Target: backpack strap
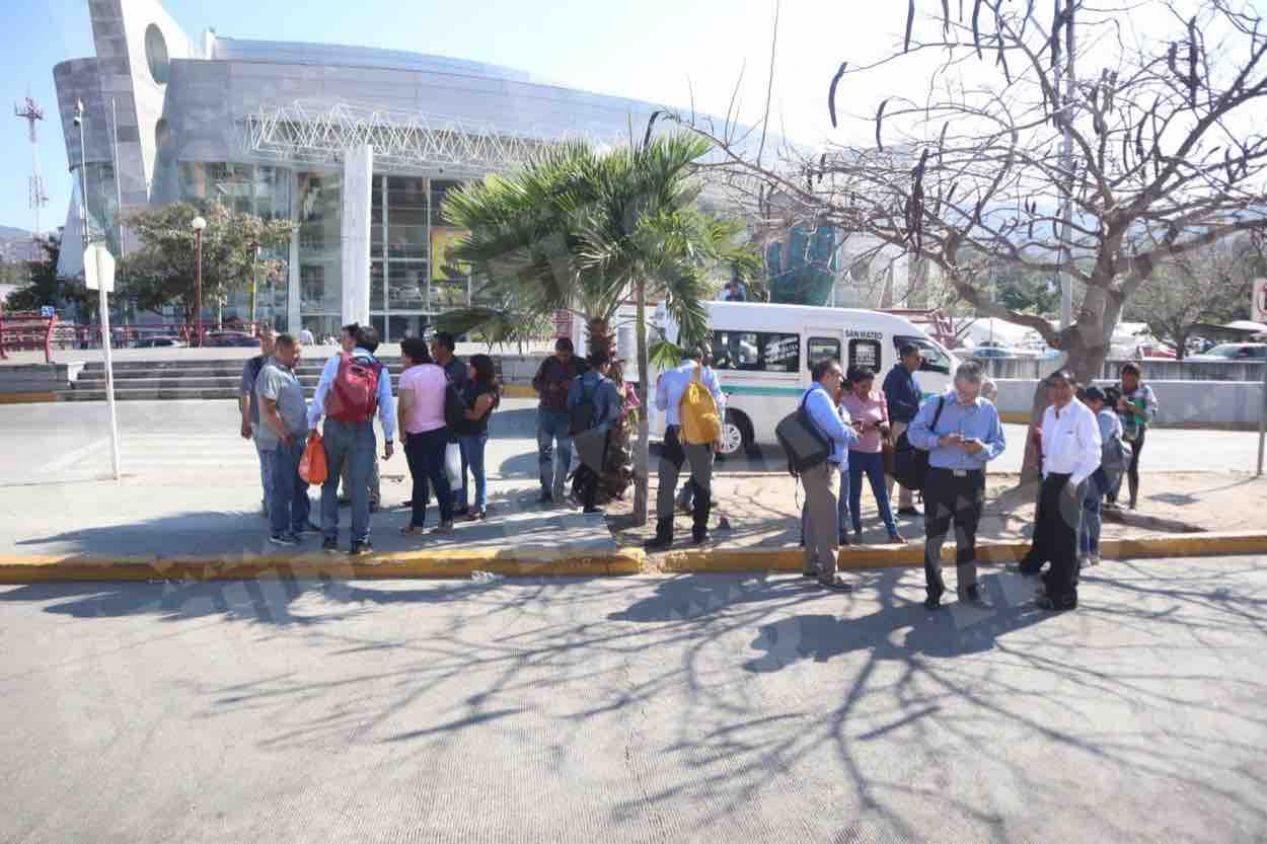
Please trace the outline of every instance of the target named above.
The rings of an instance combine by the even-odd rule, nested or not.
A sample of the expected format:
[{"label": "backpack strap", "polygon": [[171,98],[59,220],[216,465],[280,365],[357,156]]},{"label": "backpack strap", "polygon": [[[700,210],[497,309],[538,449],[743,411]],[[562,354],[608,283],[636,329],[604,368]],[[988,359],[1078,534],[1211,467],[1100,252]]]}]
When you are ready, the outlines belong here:
[{"label": "backpack strap", "polygon": [[945,406],[945,396],[943,395],[938,397],[938,407],[935,413],[934,417],[930,426],[930,430],[934,435],[938,435],[936,429]]}]

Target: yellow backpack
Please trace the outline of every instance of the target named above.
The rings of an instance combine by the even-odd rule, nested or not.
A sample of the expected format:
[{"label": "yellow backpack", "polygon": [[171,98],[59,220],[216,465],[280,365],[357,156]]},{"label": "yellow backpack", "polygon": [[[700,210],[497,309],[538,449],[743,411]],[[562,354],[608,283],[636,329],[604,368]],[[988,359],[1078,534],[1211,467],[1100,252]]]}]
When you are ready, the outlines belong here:
[{"label": "yellow backpack", "polygon": [[702,365],[696,362],[692,379],[688,384],[681,399],[679,410],[681,440],[685,443],[695,445],[710,444],[720,441],[722,421],[717,404],[712,394],[701,381]]}]

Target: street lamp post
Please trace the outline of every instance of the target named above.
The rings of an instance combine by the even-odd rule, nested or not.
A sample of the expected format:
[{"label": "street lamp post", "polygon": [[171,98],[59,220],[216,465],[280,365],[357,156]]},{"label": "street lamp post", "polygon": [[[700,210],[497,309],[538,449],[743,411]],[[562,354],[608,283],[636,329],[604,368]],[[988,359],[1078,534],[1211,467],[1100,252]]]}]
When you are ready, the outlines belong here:
[{"label": "street lamp post", "polygon": [[208,222],[201,216],[196,216],[190,224],[195,234],[195,329],[196,345],[201,348],[202,342],[202,233]]}]

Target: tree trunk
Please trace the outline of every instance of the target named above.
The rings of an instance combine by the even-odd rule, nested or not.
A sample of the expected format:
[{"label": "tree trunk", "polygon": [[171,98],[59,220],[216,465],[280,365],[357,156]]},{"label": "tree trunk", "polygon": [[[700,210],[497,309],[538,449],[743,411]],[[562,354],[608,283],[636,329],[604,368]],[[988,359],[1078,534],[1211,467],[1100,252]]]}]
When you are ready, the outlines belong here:
[{"label": "tree trunk", "polygon": [[[1078,383],[1087,385],[1100,376],[1108,353],[1112,330],[1116,324],[1120,308],[1105,296],[1092,294],[1104,294],[1097,288],[1090,288],[1084,301],[1083,308],[1071,330],[1063,332],[1063,349],[1067,357],[1062,368],[1071,371]],[[1048,404],[1042,379],[1036,387],[1031,409],[1031,418],[1028,430],[1021,479],[1021,484],[1034,482],[1038,479],[1040,468],[1035,433],[1041,424],[1043,414]]]},{"label": "tree trunk", "polygon": [[[627,418],[622,418],[619,424],[612,429],[608,450],[600,473],[597,503],[603,505],[623,498],[633,476],[630,443],[630,427]],[[590,355],[599,350],[607,353],[613,360],[617,353],[615,338],[609,319],[587,315],[585,319],[588,335],[587,348]],[[623,367],[613,366],[611,375],[624,396]]]},{"label": "tree trunk", "polygon": [[638,439],[634,457],[634,480],[635,492],[633,508],[634,523],[638,526],[646,524],[648,515],[648,480],[649,446],[648,395],[649,358],[646,337],[646,283],[641,279],[635,284],[636,306],[636,316],[635,325],[638,374],[637,393],[641,406],[638,418]]},{"label": "tree trunk", "polygon": [[611,357],[615,358],[615,339],[608,319],[601,317],[587,317],[588,343],[588,351],[590,355],[597,351],[604,351]]}]

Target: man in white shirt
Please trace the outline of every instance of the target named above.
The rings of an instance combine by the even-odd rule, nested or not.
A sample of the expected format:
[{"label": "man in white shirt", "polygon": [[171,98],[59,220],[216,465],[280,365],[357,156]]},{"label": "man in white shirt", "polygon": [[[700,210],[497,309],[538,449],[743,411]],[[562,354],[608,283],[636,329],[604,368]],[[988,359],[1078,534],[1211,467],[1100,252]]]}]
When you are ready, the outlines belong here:
[{"label": "man in white shirt", "polygon": [[1036,517],[1035,542],[1041,541],[1052,566],[1043,577],[1045,593],[1037,602],[1041,608],[1054,611],[1073,609],[1077,606],[1077,542],[1086,482],[1099,466],[1101,459],[1101,436],[1095,415],[1082,403],[1075,400],[1076,382],[1068,370],[1058,370],[1047,379],[1048,394],[1053,403],[1044,412],[1041,430],[1043,462],[1043,478]]}]

